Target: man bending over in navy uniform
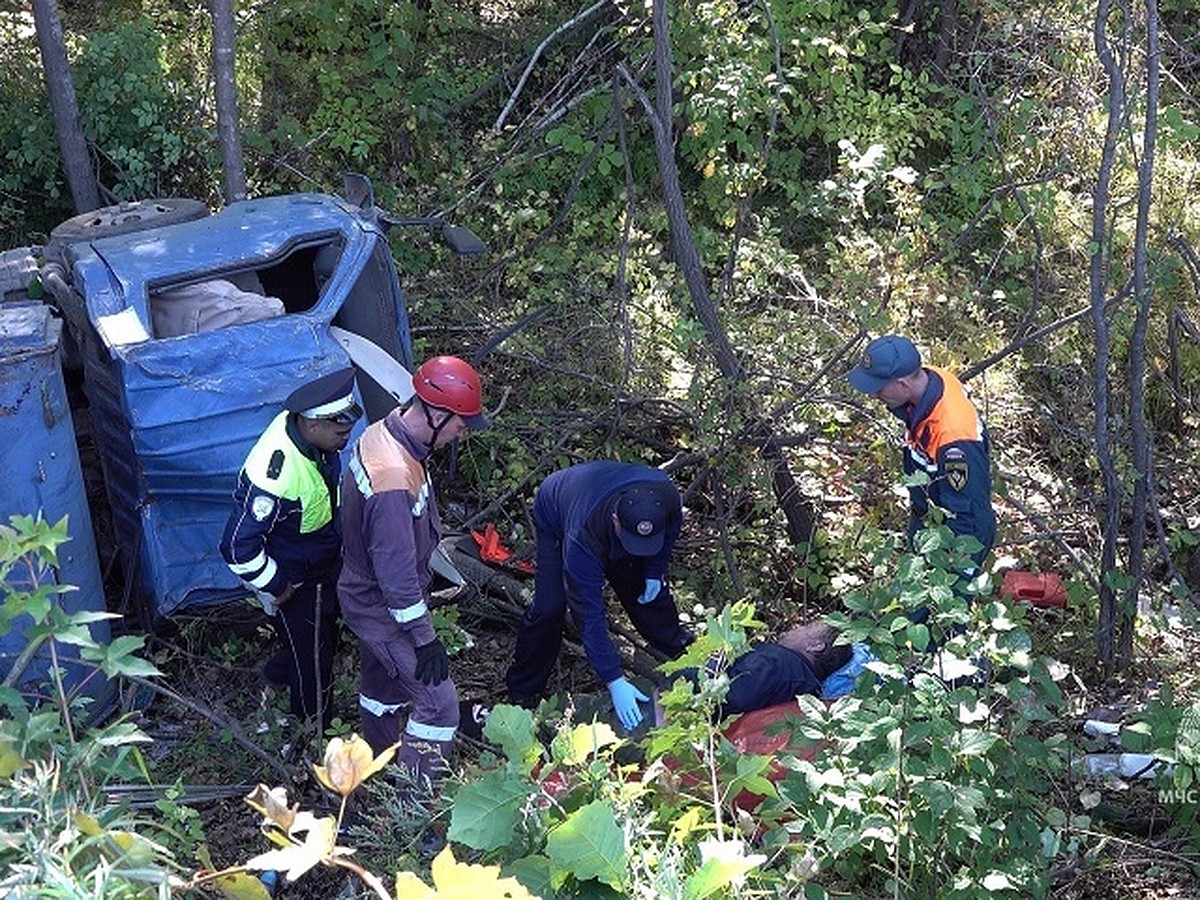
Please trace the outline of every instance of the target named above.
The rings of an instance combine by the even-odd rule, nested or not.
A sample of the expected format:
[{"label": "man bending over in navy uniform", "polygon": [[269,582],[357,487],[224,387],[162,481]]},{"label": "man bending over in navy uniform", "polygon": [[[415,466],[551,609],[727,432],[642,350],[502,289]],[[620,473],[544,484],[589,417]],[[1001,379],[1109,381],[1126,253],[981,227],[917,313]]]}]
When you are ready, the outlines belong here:
[{"label": "man bending over in navy uniform", "polygon": [[644,714],[638,703],[649,701],[623,674],[620,657],[608,630],[603,587],[607,580],[638,632],[654,647],[672,658],[681,654],[693,637],[679,622],[678,611],[665,579],[671,552],[683,526],[680,493],[665,472],[645,465],[593,460],[548,475],[536,494],[533,511],[536,542],[535,592],[533,601],[521,620],[514,659],[505,677],[511,701],[528,705],[543,690],[560,652],[565,615],[569,608],[593,670],[608,690],[619,720],[628,730],[637,727]]}]

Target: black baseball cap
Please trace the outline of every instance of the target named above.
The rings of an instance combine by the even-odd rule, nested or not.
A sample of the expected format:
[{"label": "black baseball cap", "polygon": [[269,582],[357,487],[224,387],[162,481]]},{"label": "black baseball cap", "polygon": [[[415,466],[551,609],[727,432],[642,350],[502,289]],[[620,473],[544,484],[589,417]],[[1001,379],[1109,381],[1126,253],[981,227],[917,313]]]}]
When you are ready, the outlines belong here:
[{"label": "black baseball cap", "polygon": [[667,509],[658,492],[647,486],[632,486],[621,492],[616,505],[616,515],[619,527],[619,535],[622,545],[628,553],[637,556],[654,556],[662,550],[667,520]]}]

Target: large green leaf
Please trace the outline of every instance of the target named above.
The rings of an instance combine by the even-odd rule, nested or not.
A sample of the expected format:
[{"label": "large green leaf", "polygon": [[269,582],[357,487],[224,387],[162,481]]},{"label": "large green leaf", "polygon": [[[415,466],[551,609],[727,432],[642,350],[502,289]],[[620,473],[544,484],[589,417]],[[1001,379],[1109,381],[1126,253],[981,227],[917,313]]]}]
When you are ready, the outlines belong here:
[{"label": "large green leaf", "polygon": [[507,845],[512,839],[520,809],[529,792],[529,787],[524,780],[502,771],[496,770],[487,773],[480,779],[461,788],[455,796],[448,838],[479,850],[493,850]]},{"label": "large green leaf", "polygon": [[746,855],[741,841],[721,841],[713,839],[701,842],[700,849],[703,861],[699,869],[688,877],[684,885],[684,900],[700,900],[711,895],[765,862],[767,857],[761,854]]},{"label": "large green leaf", "polygon": [[627,857],[623,832],[609,803],[599,800],[588,804],[570,815],[565,821],[549,833],[546,844],[546,851],[554,866],[556,882],[560,875],[569,874],[580,880],[597,879],[617,889],[621,887],[625,876]]},{"label": "large green leaf", "polygon": [[1000,739],[999,735],[989,732],[976,729],[964,729],[958,737],[958,752],[964,756],[983,756]]},{"label": "large green leaf", "polygon": [[502,867],[503,874],[515,878],[533,894],[542,897],[553,897],[553,891],[551,883],[551,863],[547,857],[540,855],[533,855],[517,859]]},{"label": "large green leaf", "polygon": [[776,792],[774,784],[766,777],[771,761],[770,757],[747,754],[737,756],[735,773],[728,785],[728,796],[736,797],[743,789],[760,796],[774,796]]},{"label": "large green leaf", "polygon": [[542,752],[541,744],[536,737],[533,716],[530,711],[521,707],[507,704],[498,704],[488,717],[484,727],[484,734],[487,739],[499,745],[506,758],[512,763],[520,768],[523,774],[528,774],[536,763]]}]

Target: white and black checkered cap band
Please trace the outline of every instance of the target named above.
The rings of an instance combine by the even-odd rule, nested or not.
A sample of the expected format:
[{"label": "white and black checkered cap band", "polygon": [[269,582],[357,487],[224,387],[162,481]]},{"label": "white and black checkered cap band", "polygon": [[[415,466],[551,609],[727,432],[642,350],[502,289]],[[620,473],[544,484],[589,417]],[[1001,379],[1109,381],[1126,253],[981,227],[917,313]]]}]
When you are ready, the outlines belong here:
[{"label": "white and black checkered cap band", "polygon": [[304,418],[315,419],[330,418],[356,407],[356,402],[352,393],[345,396],[303,411],[299,414]]}]

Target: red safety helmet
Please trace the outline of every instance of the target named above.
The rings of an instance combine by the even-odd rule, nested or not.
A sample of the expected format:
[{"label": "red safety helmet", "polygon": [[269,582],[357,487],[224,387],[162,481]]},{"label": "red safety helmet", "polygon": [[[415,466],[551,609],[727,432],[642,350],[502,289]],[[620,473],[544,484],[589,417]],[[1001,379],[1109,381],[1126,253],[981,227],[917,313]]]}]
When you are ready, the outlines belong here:
[{"label": "red safety helmet", "polygon": [[483,413],[481,379],[473,367],[462,359],[452,356],[436,356],[425,361],[413,375],[414,392],[426,405],[458,414],[473,430],[487,428],[490,423]]}]

